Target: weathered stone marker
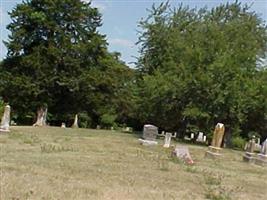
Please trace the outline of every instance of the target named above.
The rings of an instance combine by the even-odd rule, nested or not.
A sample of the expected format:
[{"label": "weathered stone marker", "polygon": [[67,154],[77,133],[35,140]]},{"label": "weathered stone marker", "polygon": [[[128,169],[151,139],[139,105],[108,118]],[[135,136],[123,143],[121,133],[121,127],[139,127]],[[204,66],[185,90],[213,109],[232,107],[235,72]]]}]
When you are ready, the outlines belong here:
[{"label": "weathered stone marker", "polygon": [[140,144],[147,145],[153,145],[157,144],[156,138],[158,134],[158,127],[157,127],[153,125],[147,124],[148,125],[144,125],[143,132],[143,139],[139,139],[139,141],[142,143]]},{"label": "weathered stone marker", "polygon": [[153,141],[155,141],[158,133],[158,127],[154,126],[155,125],[151,125],[147,124],[149,125],[144,125],[143,132],[143,139]]},{"label": "weathered stone marker", "polygon": [[47,110],[47,108],[40,108],[37,112],[37,118],[36,122],[32,125],[34,126],[38,126],[43,127],[41,126],[46,126]]},{"label": "weathered stone marker", "polygon": [[260,165],[265,166],[267,167],[267,139],[262,143],[261,147],[261,151],[259,155],[258,153],[258,156],[255,160],[255,164],[256,164]]},{"label": "weathered stone marker", "polygon": [[163,147],[167,148],[171,147],[170,146],[172,135],[172,133],[166,132],[165,137],[164,143]]},{"label": "weathered stone marker", "polygon": [[177,157],[178,158],[182,160],[188,164],[192,164],[194,163],[189,152],[188,147],[184,146],[181,146],[177,145],[175,149],[172,153],[172,155]]},{"label": "weathered stone marker", "polygon": [[64,123],[62,123],[61,126],[61,128],[66,128],[66,124]]},{"label": "weathered stone marker", "polygon": [[255,154],[254,152],[255,148],[255,137],[253,137],[249,142],[246,149],[245,155],[243,156],[243,160],[247,162],[251,162],[250,163],[254,162],[254,158]]},{"label": "weathered stone marker", "polygon": [[9,128],[10,120],[10,115],[11,107],[8,105],[6,105],[4,111],[4,113],[1,120],[0,131],[1,132],[10,132]]},{"label": "weathered stone marker", "polygon": [[199,132],[198,136],[196,140],[198,142],[203,142],[204,138],[204,133],[203,132]]},{"label": "weathered stone marker", "polygon": [[70,127],[75,128],[79,128],[78,123],[78,114],[76,114],[75,117],[73,125]]},{"label": "weathered stone marker", "polygon": [[215,127],[215,128],[212,141],[211,146],[210,145],[208,151],[206,151],[206,157],[215,158],[221,156],[220,150],[221,152],[221,146],[225,130],[224,124],[220,123],[216,123],[218,124]]}]

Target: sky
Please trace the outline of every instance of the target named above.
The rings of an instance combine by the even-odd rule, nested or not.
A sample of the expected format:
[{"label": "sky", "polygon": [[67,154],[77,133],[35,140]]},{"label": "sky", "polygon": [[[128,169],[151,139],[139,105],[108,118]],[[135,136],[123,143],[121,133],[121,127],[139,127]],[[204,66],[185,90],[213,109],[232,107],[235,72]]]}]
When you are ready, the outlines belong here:
[{"label": "sky", "polygon": [[[102,26],[99,30],[100,33],[105,35],[109,44],[109,51],[116,51],[121,53],[121,59],[124,61],[130,66],[134,67],[133,63],[137,61],[139,46],[135,44],[138,40],[138,23],[142,18],[146,18],[148,15],[147,9],[150,9],[154,3],[157,5],[164,1],[154,0],[92,0],[92,6],[99,8],[102,15]],[[0,0],[0,60],[5,58],[7,51],[2,41],[7,40],[9,32],[6,28],[7,24],[9,24],[11,20],[8,14],[17,4],[22,2],[22,0]],[[209,8],[216,6],[222,3],[233,2],[236,0],[168,0],[172,6],[176,6],[182,3],[192,8],[200,8],[206,6]],[[250,5],[252,4],[251,11],[254,11],[267,23],[267,0],[240,0],[240,2]],[[83,0],[88,1],[90,0]]]}]

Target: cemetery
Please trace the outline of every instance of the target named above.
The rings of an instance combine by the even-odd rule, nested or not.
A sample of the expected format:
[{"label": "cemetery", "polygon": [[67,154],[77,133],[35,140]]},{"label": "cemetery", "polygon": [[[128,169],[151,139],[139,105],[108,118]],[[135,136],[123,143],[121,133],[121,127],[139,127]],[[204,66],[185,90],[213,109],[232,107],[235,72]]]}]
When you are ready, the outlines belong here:
[{"label": "cemetery", "polygon": [[267,200],[267,27],[266,2],[250,0],[244,1],[144,1],[48,0],[13,0],[0,2],[1,28],[0,79],[0,200],[55,200],[90,199],[143,200],[190,200],[194,199],[225,200]]}]

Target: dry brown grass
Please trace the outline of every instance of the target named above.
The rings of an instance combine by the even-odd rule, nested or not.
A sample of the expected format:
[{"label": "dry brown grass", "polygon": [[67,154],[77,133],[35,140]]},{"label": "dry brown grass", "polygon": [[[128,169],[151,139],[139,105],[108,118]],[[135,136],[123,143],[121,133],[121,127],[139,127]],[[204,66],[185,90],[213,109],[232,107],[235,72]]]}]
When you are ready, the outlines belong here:
[{"label": "dry brown grass", "polygon": [[267,169],[262,167],[242,162],[242,152],[223,149],[224,158],[216,161],[204,158],[206,147],[192,145],[188,145],[191,154],[196,163],[192,166],[188,166],[170,157],[170,149],[163,149],[161,145],[154,147],[139,146],[137,135],[99,130],[77,129],[79,130],[55,128],[12,127],[10,134],[0,134],[0,169],[1,173],[0,182],[1,191],[0,199],[4,200],[13,199],[58,199],[62,200],[69,199],[167,199],[215,199],[219,200],[228,199],[267,199]]}]

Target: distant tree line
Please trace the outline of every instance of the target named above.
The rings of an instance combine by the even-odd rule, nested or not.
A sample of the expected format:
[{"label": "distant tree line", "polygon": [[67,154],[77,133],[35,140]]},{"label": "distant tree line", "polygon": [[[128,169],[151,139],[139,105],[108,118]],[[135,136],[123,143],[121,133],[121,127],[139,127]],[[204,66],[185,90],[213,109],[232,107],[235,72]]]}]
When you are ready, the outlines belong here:
[{"label": "distant tree line", "polygon": [[144,123],[154,124],[167,131],[178,131],[181,137],[188,132],[204,131],[210,133],[216,123],[220,122],[226,124],[226,138],[238,137],[249,138],[252,134],[267,138],[267,75],[266,66],[261,61],[266,59],[267,41],[267,27],[257,14],[249,11],[249,7],[238,2],[223,4],[214,8],[191,9],[183,5],[173,8],[167,3],[163,3],[158,6],[153,6],[146,19],[139,22],[139,36],[140,56],[135,69],[130,68],[120,60],[120,53],[112,53],[107,50],[107,41],[104,35],[100,34],[97,29],[101,26],[101,15],[97,8],[93,8],[91,4],[78,0],[30,0],[17,5],[10,13],[12,21],[7,27],[10,32],[9,39],[5,43],[8,50],[7,56],[1,63],[0,95],[5,102],[9,102],[13,109],[12,118],[19,124],[31,124],[36,115],[36,109],[48,107],[48,121],[53,125],[58,125],[64,121],[69,123],[77,112],[80,116],[80,122],[83,127],[96,127],[99,123],[105,127],[119,125],[128,125],[140,130]]}]

